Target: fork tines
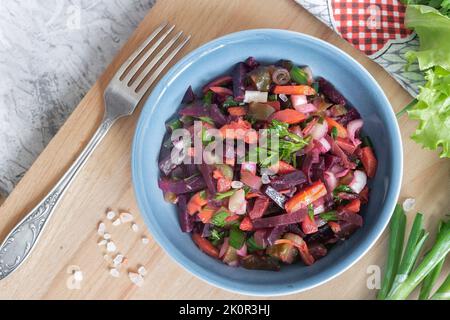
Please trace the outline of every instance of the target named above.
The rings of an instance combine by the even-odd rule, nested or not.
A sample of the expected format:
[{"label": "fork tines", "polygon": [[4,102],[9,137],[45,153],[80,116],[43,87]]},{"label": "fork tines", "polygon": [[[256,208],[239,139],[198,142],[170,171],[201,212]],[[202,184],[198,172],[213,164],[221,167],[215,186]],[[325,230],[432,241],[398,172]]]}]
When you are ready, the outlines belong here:
[{"label": "fork tines", "polygon": [[138,94],[144,94],[176,55],[186,44],[190,40],[190,35],[183,36],[183,30],[173,35],[171,35],[175,28],[175,25],[171,25],[164,23],[157,28],[140,46],[127,60],[117,74],[121,82]]}]

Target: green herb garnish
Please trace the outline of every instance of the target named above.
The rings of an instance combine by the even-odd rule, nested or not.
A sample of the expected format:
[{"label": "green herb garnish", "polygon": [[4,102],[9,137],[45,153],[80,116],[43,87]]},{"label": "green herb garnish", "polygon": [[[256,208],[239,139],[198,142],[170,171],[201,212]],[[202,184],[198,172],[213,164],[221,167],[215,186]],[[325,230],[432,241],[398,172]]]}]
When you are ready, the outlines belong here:
[{"label": "green herb garnish", "polygon": [[205,200],[207,196],[206,190],[203,190],[199,192],[199,195],[201,199]]},{"label": "green herb garnish", "polygon": [[311,202],[311,204],[309,204],[307,208],[308,210],[308,214],[311,221],[314,221],[314,206]]},{"label": "green herb garnish", "polygon": [[224,101],[222,105],[226,108],[234,106],[238,106],[240,104],[234,100],[233,97],[229,96],[230,97],[227,97],[225,101]]},{"label": "green herb garnish", "polygon": [[213,245],[217,245],[224,237],[225,236],[225,232],[224,231],[220,231],[216,229],[213,229],[209,238]]},{"label": "green herb garnish", "polygon": [[214,93],[210,90],[205,94],[205,96],[203,98],[203,102],[208,105],[211,105],[212,103],[212,101]]},{"label": "green herb garnish", "polygon": [[328,212],[324,212],[319,215],[320,217],[321,218],[326,221],[338,221],[337,211],[329,211]]},{"label": "green herb garnish", "polygon": [[204,122],[208,123],[212,125],[214,125],[214,121],[209,117],[196,117],[200,120]]},{"label": "green herb garnish", "polygon": [[208,131],[209,130],[203,127],[202,130],[202,141],[203,145],[208,145],[212,140],[213,142],[213,136],[209,135]]},{"label": "green herb garnish", "polygon": [[[293,133],[289,131],[289,125],[280,121],[273,119],[268,129],[272,134],[278,135],[279,139],[278,143],[278,147],[270,145],[270,140],[268,141],[268,145],[267,149],[259,148],[255,148],[256,153],[257,151],[258,161],[260,166],[265,167],[269,166],[275,161],[277,157],[280,159],[290,163],[295,163],[296,152],[302,149],[309,144],[310,138],[304,139]],[[259,156],[265,151],[266,157]]]},{"label": "green herb garnish", "polygon": [[226,224],[226,219],[229,215],[229,214],[226,210],[222,209],[219,209],[218,212],[215,213],[211,220],[211,223],[216,226],[219,227],[224,227]]},{"label": "green herb garnish", "polygon": [[331,136],[333,140],[337,140],[336,139],[338,135],[338,131],[336,127],[332,127],[331,132]]}]

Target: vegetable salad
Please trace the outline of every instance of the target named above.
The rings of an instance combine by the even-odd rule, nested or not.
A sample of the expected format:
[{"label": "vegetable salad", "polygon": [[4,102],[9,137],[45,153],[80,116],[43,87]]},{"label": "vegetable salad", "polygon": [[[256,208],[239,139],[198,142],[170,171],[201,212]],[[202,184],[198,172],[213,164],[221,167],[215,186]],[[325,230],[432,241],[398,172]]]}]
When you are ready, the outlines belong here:
[{"label": "vegetable salad", "polygon": [[[362,134],[363,121],[355,108],[325,78],[314,77],[311,68],[298,66],[285,59],[271,65],[263,65],[250,56],[246,61],[237,63],[229,75],[224,75],[209,82],[196,94],[189,86],[176,117],[167,123],[168,133],[162,145],[159,164],[161,174],[159,185],[166,200],[177,205],[181,230],[191,234],[193,242],[206,254],[232,266],[241,266],[248,269],[279,270],[282,263],[291,264],[299,261],[308,266],[325,256],[334,244],[352,235],[363,223],[363,217],[359,214],[362,206],[369,201],[368,180],[376,175],[377,161],[370,139]],[[179,129],[184,129],[200,139],[203,147],[209,147],[216,140],[207,132],[214,128],[222,138],[235,142],[226,145],[222,159],[209,155],[212,161],[195,164],[174,159],[174,150],[180,149],[180,142],[167,136]],[[263,129],[274,134],[279,138],[276,149],[272,143],[264,146],[256,145]],[[193,156],[196,152],[194,143],[188,143],[184,158]],[[202,131],[195,130],[195,121],[202,124]],[[250,160],[251,149],[257,153],[256,160]],[[245,151],[239,149],[239,143],[246,145]],[[205,150],[203,157],[209,156]]]}]

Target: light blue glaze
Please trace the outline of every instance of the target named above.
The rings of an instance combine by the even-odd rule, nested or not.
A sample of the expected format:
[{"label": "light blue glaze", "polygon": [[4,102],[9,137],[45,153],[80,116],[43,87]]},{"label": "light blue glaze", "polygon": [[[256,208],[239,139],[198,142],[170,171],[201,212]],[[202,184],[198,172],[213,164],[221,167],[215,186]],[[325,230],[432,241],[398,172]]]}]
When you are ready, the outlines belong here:
[{"label": "light blue glaze", "polygon": [[[271,296],[299,292],[319,285],[337,276],[355,263],[372,247],[387,225],[399,194],[402,175],[402,147],[399,129],[390,104],[377,82],[359,63],[339,49],[321,40],[303,34],[282,30],[260,29],[243,31],[225,36],[206,44],[187,55],[169,71],[156,87],[144,107],[136,130],[132,152],[132,174],[136,197],[141,211],[153,236],[171,257],[196,276],[218,287],[244,294]],[[337,88],[360,112],[365,122],[364,131],[372,138],[379,163],[377,174],[371,185],[370,203],[362,212],[365,224],[350,239],[334,247],[327,256],[309,267],[298,264],[282,267],[281,272],[254,271],[229,267],[201,252],[190,239],[190,235],[180,232],[175,206],[164,202],[163,196],[157,184],[158,172],[157,159],[165,128],[164,123],[177,109],[187,87],[191,85],[197,91],[208,81],[227,72],[234,64],[247,58],[249,55],[266,62],[275,62],[280,59],[289,59],[300,65],[310,65],[315,76],[322,76],[332,82]]]}]

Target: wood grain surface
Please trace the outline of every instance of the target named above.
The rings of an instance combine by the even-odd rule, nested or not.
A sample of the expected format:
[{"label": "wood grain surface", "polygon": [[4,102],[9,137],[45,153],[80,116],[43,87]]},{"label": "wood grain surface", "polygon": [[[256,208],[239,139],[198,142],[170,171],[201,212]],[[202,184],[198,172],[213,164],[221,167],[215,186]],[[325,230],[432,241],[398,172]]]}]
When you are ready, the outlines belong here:
[{"label": "wood grain surface", "polygon": [[[140,216],[133,193],[130,170],[130,148],[135,127],[139,114],[139,110],[133,116],[120,120],[112,129],[75,181],[57,209],[35,250],[20,269],[0,283],[0,299],[182,299],[240,299],[246,297],[218,289],[196,278],[179,266],[151,239]],[[289,0],[188,0],[160,0],[148,15],[102,76],[85,97],[62,128],[0,208],[0,234],[1,238],[41,199],[77,156],[98,126],[103,112],[102,92],[115,71],[126,58],[151,31],[164,20],[168,20],[194,37],[178,58],[202,44],[224,34],[245,29],[262,28],[280,28],[302,32],[322,39],[344,50],[365,66],[383,88],[393,107],[397,112],[412,99],[385,71],[339,37],[293,1]],[[403,117],[400,121],[405,156],[403,185],[401,197],[414,197],[417,201],[416,208],[424,212],[426,217],[426,227],[433,231],[437,221],[450,207],[450,161],[438,158],[438,153],[423,150],[408,138],[417,124]],[[366,288],[367,268],[371,265],[385,265],[387,238],[385,233],[367,255],[342,275],[324,285],[302,293],[284,297],[292,299],[374,299],[375,291]],[[112,278],[108,273],[108,263],[103,259],[104,250],[98,246],[97,224],[101,220],[106,220],[104,214],[107,208],[132,211],[141,230],[138,234],[131,231],[129,225],[113,227],[107,222],[107,227],[119,249],[130,260],[119,278]],[[149,272],[143,287],[138,288],[129,281],[125,271],[136,269],[141,263]],[[84,277],[79,289],[72,287],[69,272],[74,264],[82,270]],[[143,245],[140,238],[145,233],[150,239],[150,244]]]}]

